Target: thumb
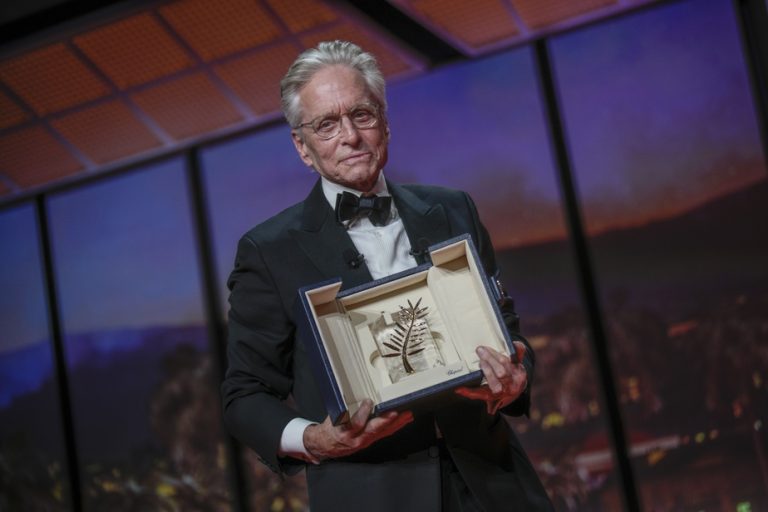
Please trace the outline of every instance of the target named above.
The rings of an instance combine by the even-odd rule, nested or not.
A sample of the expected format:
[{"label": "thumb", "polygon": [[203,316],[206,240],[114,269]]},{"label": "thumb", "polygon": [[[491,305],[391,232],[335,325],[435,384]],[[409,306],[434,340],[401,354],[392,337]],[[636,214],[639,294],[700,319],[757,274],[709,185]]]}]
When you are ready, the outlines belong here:
[{"label": "thumb", "polygon": [[513,343],[515,350],[515,363],[522,363],[524,359],[525,354],[527,350],[526,346],[522,342],[514,341]]},{"label": "thumb", "polygon": [[369,399],[365,399],[361,404],[360,408],[355,412],[350,421],[348,428],[348,430],[355,432],[362,430],[365,426],[373,409],[373,402]]}]

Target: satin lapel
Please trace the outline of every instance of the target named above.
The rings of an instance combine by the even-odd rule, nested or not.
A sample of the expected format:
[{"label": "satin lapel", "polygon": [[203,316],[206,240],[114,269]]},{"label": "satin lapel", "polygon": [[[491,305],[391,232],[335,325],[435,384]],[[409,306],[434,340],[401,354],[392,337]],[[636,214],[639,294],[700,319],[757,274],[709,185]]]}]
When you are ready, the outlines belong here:
[{"label": "satin lapel", "polygon": [[302,230],[290,230],[291,235],[310,260],[325,278],[329,279],[340,277],[343,282],[343,289],[348,288],[369,282],[372,278],[365,264],[354,269],[350,267],[345,258],[346,251],[356,251],[355,246],[344,228],[336,222],[333,212],[323,193],[321,184],[319,180],[304,202],[304,209],[302,217]]},{"label": "satin lapel", "polygon": [[418,249],[423,247],[419,240],[424,239],[428,241],[428,246],[449,239],[452,235],[446,213],[442,205],[426,203],[405,188],[387,181],[387,186],[392,195],[399,214],[402,219],[412,247]]}]

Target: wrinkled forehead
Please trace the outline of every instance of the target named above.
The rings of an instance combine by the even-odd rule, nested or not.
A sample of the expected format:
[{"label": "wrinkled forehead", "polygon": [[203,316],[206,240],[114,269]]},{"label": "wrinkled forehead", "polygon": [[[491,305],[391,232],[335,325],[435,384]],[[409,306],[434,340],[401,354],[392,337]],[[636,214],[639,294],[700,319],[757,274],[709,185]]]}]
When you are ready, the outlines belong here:
[{"label": "wrinkled forehead", "polygon": [[304,121],[323,115],[328,114],[345,112],[354,107],[361,104],[373,104],[377,103],[361,74],[356,70],[340,64],[323,68],[315,73],[310,81],[299,92],[299,105]]}]

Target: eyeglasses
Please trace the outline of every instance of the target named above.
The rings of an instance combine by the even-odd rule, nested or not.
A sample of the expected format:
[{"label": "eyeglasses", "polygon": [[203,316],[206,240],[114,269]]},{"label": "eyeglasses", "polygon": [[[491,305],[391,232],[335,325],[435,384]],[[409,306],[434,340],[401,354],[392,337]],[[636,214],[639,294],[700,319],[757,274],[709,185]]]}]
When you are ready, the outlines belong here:
[{"label": "eyeglasses", "polygon": [[341,131],[342,121],[342,117],[347,116],[356,129],[368,129],[376,127],[379,122],[379,111],[376,105],[364,104],[356,106],[344,113],[340,114],[328,114],[320,116],[308,122],[297,125],[296,129],[301,128],[306,126],[310,126],[318,137],[324,140],[328,140],[337,136]]}]

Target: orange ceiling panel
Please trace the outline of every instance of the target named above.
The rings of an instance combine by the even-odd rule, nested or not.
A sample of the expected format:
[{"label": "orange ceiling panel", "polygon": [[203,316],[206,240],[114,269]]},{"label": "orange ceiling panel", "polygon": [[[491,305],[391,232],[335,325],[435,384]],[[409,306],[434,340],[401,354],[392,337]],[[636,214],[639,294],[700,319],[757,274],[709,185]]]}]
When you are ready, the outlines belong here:
[{"label": "orange ceiling panel", "polygon": [[31,117],[15,102],[6,94],[5,94],[0,91],[0,129],[7,128],[22,123]]},{"label": "orange ceiling panel", "polygon": [[330,7],[317,0],[294,0],[290,1],[282,0],[267,0],[267,2],[273,10],[282,20],[287,26],[290,31],[295,34],[314,28],[318,26],[336,21],[338,16]]},{"label": "orange ceiling panel", "polygon": [[229,0],[225,2],[212,2],[208,0],[182,0],[161,8],[160,13],[205,62],[210,61],[239,51],[270,42],[284,35],[279,26],[262,5],[254,0]]},{"label": "orange ceiling panel", "polygon": [[143,13],[107,25],[74,38],[74,43],[121,89],[150,82],[156,79],[190,67],[195,63],[188,53],[172,37],[150,13]]},{"label": "orange ceiling panel", "polygon": [[417,13],[436,26],[449,33],[467,46],[475,49],[514,37],[519,35],[519,30],[503,0],[475,0],[468,2],[461,0],[413,0],[410,4]]},{"label": "orange ceiling panel", "polygon": [[40,116],[60,111],[69,107],[102,97],[110,93],[110,88],[94,73],[68,48],[63,43],[57,43],[0,63],[0,79],[22,99]]},{"label": "orange ceiling panel", "polygon": [[52,135],[44,128],[40,126],[35,126],[6,134],[0,138],[0,171],[21,188],[25,188],[40,185],[72,175],[83,168],[82,164]]},{"label": "orange ceiling panel", "polygon": [[242,100],[246,102],[256,115],[262,115],[275,112],[280,110],[280,100],[279,83],[300,51],[293,44],[285,43],[231,61],[215,67],[215,72]]},{"label": "orange ceiling panel", "polygon": [[374,54],[377,60],[382,73],[387,77],[397,76],[413,70],[413,66],[400,55],[381,42],[381,38],[376,37],[358,26],[348,22],[343,22],[321,31],[310,33],[300,39],[307,48],[316,46],[319,42],[339,39],[353,42],[365,50]]},{"label": "orange ceiling panel", "polygon": [[161,84],[132,95],[132,99],[140,108],[157,122],[165,131],[178,140],[216,130],[243,120],[241,116],[233,105],[211,81],[204,73],[197,73]]},{"label": "orange ceiling panel", "polygon": [[161,142],[134,114],[124,103],[115,100],[75,112],[52,121],[52,125],[73,145],[98,164],[103,164],[160,146]]},{"label": "orange ceiling panel", "polygon": [[596,9],[616,4],[616,0],[510,0],[517,12],[528,27],[536,29],[555,24]]}]

